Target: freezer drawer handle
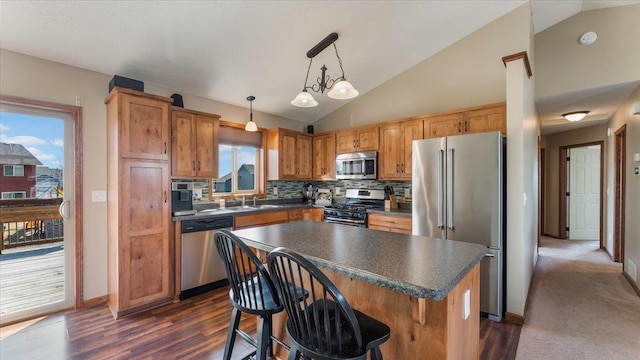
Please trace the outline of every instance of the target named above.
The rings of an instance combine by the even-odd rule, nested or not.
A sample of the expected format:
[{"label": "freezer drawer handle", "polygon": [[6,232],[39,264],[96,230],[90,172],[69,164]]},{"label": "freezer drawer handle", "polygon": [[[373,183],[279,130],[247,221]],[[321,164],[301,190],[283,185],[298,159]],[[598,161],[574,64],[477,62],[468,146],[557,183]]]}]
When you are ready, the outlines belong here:
[{"label": "freezer drawer handle", "polygon": [[495,254],[491,253],[488,253],[484,255],[487,257],[495,257]]}]

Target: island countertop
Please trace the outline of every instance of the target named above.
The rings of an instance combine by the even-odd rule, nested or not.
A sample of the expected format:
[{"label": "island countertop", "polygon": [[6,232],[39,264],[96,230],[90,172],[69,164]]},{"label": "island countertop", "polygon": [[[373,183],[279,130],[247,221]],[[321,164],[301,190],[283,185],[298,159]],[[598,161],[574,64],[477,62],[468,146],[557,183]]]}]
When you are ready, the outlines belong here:
[{"label": "island countertop", "polygon": [[250,246],[267,252],[282,246],[299,252],[319,267],[378,286],[415,297],[439,301],[445,298],[450,291],[482,260],[486,253],[486,247],[476,244],[418,236],[399,234],[329,223],[309,221],[293,222],[232,231]]}]

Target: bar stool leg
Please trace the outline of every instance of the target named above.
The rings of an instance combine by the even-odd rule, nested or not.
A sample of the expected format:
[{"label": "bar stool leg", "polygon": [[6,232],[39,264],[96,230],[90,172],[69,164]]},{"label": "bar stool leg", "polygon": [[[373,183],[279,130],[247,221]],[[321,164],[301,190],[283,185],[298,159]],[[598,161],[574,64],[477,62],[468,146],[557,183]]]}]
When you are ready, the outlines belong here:
[{"label": "bar stool leg", "polygon": [[298,350],[294,347],[292,346],[289,352],[288,360],[298,360],[299,354]]},{"label": "bar stool leg", "polygon": [[379,347],[376,346],[370,350],[370,359],[373,360],[383,360],[383,357]]},{"label": "bar stool leg", "polygon": [[270,317],[266,316],[261,316],[259,321],[259,325],[257,339],[256,360],[267,360],[267,348],[271,340],[270,337]]},{"label": "bar stool leg", "polygon": [[224,360],[230,360],[234,345],[236,336],[236,331],[238,328],[241,316],[241,312],[235,307],[232,312],[228,334],[225,346],[225,349],[223,357]]}]

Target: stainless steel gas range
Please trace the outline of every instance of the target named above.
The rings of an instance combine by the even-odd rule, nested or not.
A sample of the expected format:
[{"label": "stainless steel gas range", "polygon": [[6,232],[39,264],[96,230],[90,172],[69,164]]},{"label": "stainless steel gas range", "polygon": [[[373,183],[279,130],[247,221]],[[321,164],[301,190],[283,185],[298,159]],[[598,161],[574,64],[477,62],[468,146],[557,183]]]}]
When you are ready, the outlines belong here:
[{"label": "stainless steel gas range", "polygon": [[384,202],[385,192],[381,189],[347,189],[344,203],[334,205],[325,207],[324,212],[324,222],[335,223],[360,227],[367,227],[367,209],[376,208],[384,208]]}]

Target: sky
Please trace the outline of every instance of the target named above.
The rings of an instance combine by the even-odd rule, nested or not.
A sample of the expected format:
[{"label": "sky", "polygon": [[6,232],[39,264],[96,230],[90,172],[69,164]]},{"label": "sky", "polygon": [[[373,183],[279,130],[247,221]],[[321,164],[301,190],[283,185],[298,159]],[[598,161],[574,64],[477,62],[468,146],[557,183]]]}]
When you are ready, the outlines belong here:
[{"label": "sky", "polygon": [[11,113],[2,111],[0,114],[0,142],[21,144],[35,156],[43,165],[51,168],[62,169],[63,165],[63,154],[64,122],[60,119],[55,119],[36,116]]},{"label": "sky", "polygon": [[[220,145],[219,162],[219,177],[222,177],[226,175],[231,172],[232,164],[232,153],[231,146],[225,145]],[[256,161],[256,152],[255,148],[239,146],[236,148],[238,149],[237,158],[238,168],[243,164],[251,164],[255,165]]]}]

